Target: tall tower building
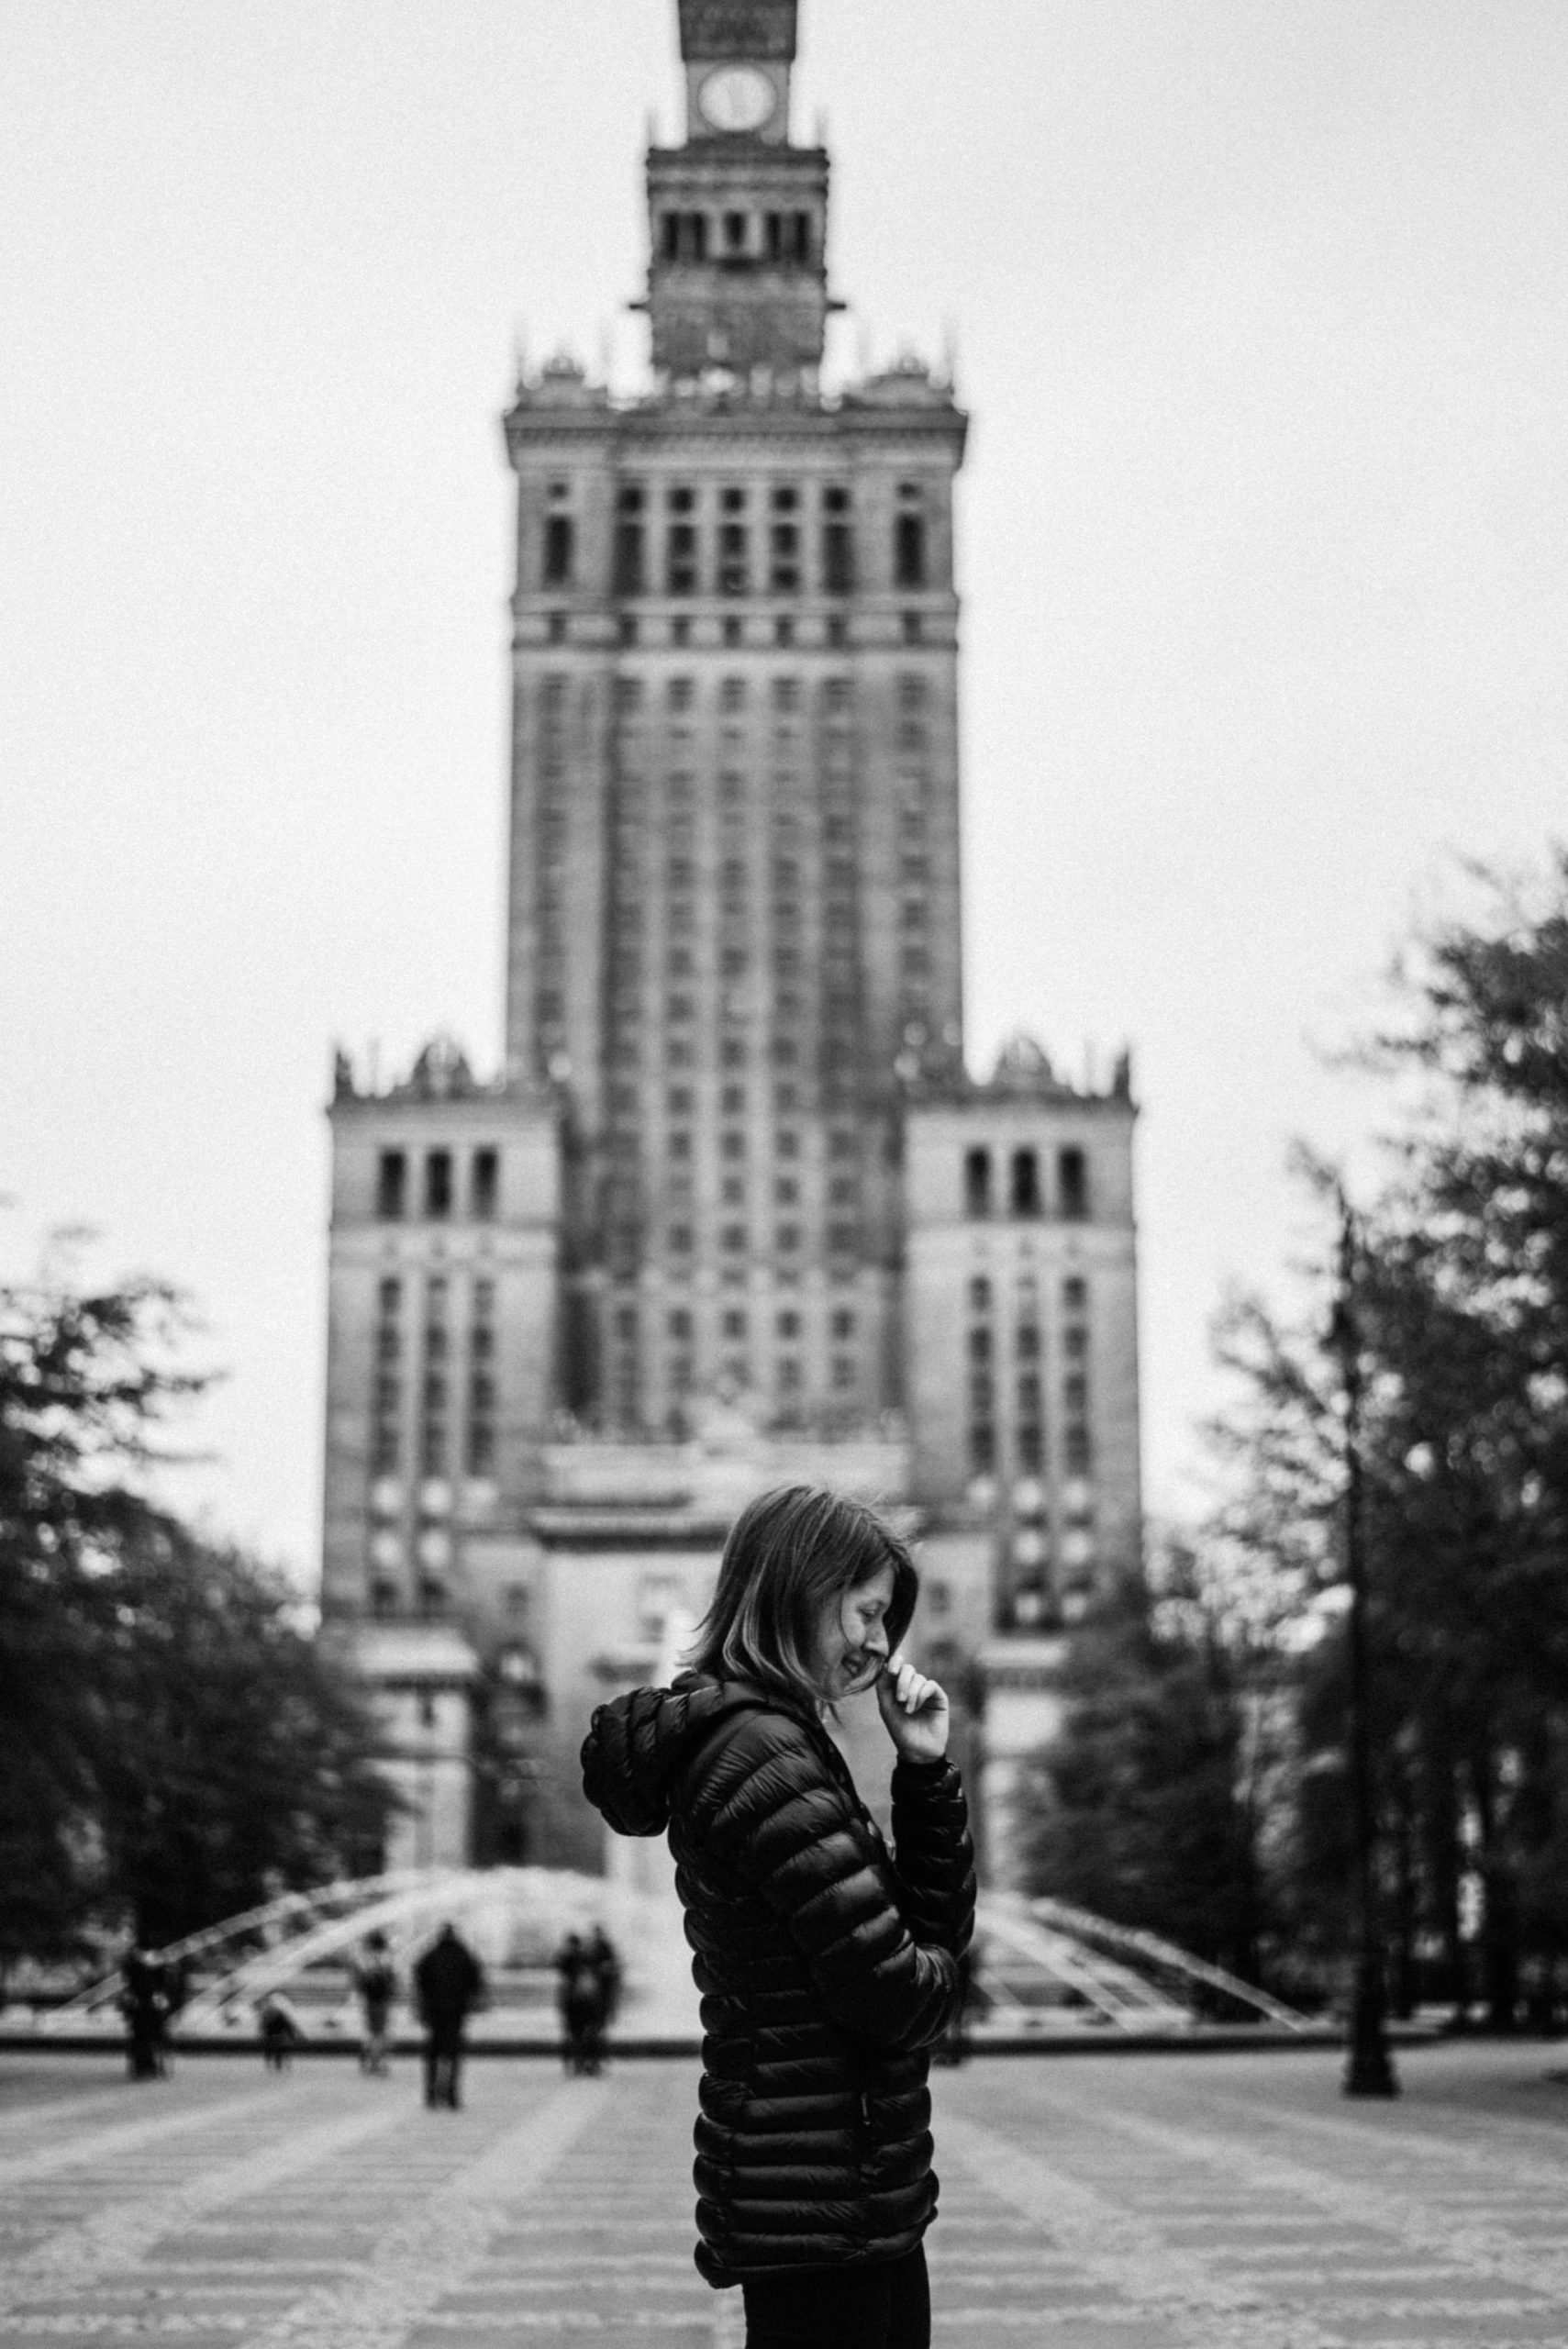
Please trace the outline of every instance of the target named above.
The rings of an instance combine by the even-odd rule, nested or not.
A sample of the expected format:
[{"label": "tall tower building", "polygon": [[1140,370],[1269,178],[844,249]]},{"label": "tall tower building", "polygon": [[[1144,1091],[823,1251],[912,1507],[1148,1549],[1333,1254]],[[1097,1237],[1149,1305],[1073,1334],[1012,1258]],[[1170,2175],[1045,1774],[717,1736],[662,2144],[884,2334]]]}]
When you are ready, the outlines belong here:
[{"label": "tall tower building", "polygon": [[899,1112],[910,1069],[954,1060],[961,1034],[953,487],[966,428],[949,388],[914,363],[832,401],[819,388],[828,309],[828,158],[788,139],[795,11],[791,0],[720,6],[689,0],[680,9],[689,137],[648,157],[652,395],[623,406],[560,367],[521,389],[506,428],[518,487],[507,1045],[512,1070],[571,1088],[562,1370],[568,1408],[625,1431],[679,1432],[703,1393],[745,1397],[766,1425],[848,1424],[901,1405]]},{"label": "tall tower building", "polygon": [[[967,430],[950,382],[913,357],[851,386],[823,389],[829,290],[829,158],[790,138],[797,0],[678,0],[687,135],[648,154],[650,383],[620,398],[564,355],[520,383],[504,425],[517,493],[505,1072],[481,1086],[449,1046],[387,1094],[338,1074],[325,1610],[398,1700],[398,1753],[462,1775],[463,1708],[490,1683],[528,1690],[535,1740],[651,1656],[673,1613],[701,1611],[725,1519],[745,1494],[793,1475],[840,1482],[920,1513],[933,1583],[929,1637],[971,1680],[1018,1697],[1049,1696],[1053,1628],[1138,1548],[1137,1406],[1129,1080],[1102,1094],[1060,1084],[1038,1047],[1013,1047],[990,1085],[970,1081],[962,1058],[954,485]],[[422,1654],[439,1654],[452,1733],[435,1758]]]}]

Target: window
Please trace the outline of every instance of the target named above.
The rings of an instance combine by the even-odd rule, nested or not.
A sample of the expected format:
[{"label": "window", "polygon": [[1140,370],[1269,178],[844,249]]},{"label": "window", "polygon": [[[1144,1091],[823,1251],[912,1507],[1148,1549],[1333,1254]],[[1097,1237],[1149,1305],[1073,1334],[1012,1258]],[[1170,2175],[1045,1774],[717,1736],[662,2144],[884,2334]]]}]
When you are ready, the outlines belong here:
[{"label": "window", "polygon": [[801,1318],[797,1312],[791,1310],[779,1311],[776,1317],[776,1330],[781,1338],[792,1340],[799,1337],[801,1326]]},{"label": "window", "polygon": [[1014,1215],[1036,1217],[1041,1211],[1037,1153],[1033,1149],[1023,1149],[1013,1152],[1011,1167],[1011,1208]]},{"label": "window", "polygon": [[401,1151],[383,1151],[379,1158],[377,1186],[377,1216],[384,1220],[401,1220],[406,1211],[406,1154]]},{"label": "window", "polygon": [[498,1151],[494,1148],[481,1148],[474,1152],[472,1170],[472,1210],[475,1219],[489,1220],[496,1216],[498,1204],[500,1163]]},{"label": "window", "polygon": [[401,1384],[395,1367],[401,1343],[398,1319],[402,1299],[402,1284],[395,1278],[385,1278],[380,1283],[377,1352],[380,1365],[374,1386],[371,1451],[373,1473],[380,1476],[396,1473],[400,1458],[400,1435]]},{"label": "window", "polygon": [[449,1150],[428,1152],[426,1162],[425,1212],[428,1218],[438,1219],[450,1215],[452,1205],[452,1158]]},{"label": "window", "polygon": [[748,1318],[745,1310],[729,1310],[723,1314],[721,1323],[723,1336],[728,1340],[744,1340],[748,1333]]},{"label": "window", "polygon": [[706,215],[697,211],[676,211],[662,216],[662,248],[664,260],[673,262],[701,262],[706,258],[708,239]]},{"label": "window", "polygon": [[1088,1181],[1086,1158],[1082,1149],[1071,1147],[1060,1152],[1058,1164],[1058,1182],[1061,1214],[1066,1219],[1082,1219],[1088,1214]]},{"label": "window", "polygon": [[692,596],[697,592],[697,536],[695,527],[690,523],[677,522],[669,526],[666,543],[666,592],[672,596]]},{"label": "window", "polygon": [[989,1216],[991,1208],[991,1156],[988,1149],[975,1148],[966,1152],[964,1160],[964,1194],[966,1213],[970,1218],[982,1219]]},{"label": "window", "polygon": [[995,1444],[994,1425],[986,1421],[976,1421],[971,1425],[969,1435],[970,1469],[973,1475],[981,1475],[989,1474],[995,1466]]},{"label": "window", "polygon": [[982,1325],[971,1329],[968,1339],[968,1351],[971,1361],[978,1364],[987,1364],[992,1361],[993,1348],[992,1331],[989,1327]]},{"label": "window", "polygon": [[1062,1283],[1062,1301],[1064,1311],[1080,1314],[1087,1308],[1087,1284],[1082,1277],[1070,1276]]},{"label": "window", "polygon": [[738,713],[744,709],[746,702],[746,680],[740,676],[728,676],[721,680],[719,699],[721,710],[726,713]]},{"label": "window", "polygon": [[846,488],[829,486],[823,495],[824,519],[822,536],[823,587],[827,595],[846,596],[853,592],[854,575],[852,527],[849,518],[850,495]]},{"label": "window", "polygon": [[1020,1360],[1037,1360],[1040,1353],[1040,1333],[1038,1324],[1030,1322],[1020,1322],[1017,1330],[1016,1343],[1017,1352]]},{"label": "window", "polygon": [[1064,1465],[1068,1474],[1073,1475],[1084,1475],[1089,1474],[1092,1464],[1092,1448],[1087,1425],[1079,1420],[1068,1424],[1065,1431],[1063,1454]]},{"label": "window", "polygon": [[977,1276],[971,1280],[969,1286],[969,1299],[971,1309],[977,1313],[988,1312],[992,1305],[992,1287],[990,1280],[984,1276]]},{"label": "window", "polygon": [[627,514],[625,501],[628,495],[636,495],[640,507],[640,492],[622,492],[622,513],[617,521],[614,544],[613,593],[622,596],[639,596],[645,590],[645,530],[641,519]]},{"label": "window", "polygon": [[723,217],[724,242],[728,254],[740,255],[744,253],[748,240],[748,221],[745,213],[738,211],[727,211]]},{"label": "window", "polygon": [[718,592],[723,595],[743,596],[749,592],[749,534],[743,522],[726,521],[720,525],[719,538]]},{"label": "window", "polygon": [[924,517],[917,511],[899,512],[895,519],[894,559],[895,584],[901,589],[923,589],[927,584],[927,535]]},{"label": "window", "polygon": [[426,1368],[421,1394],[420,1462],[422,1474],[428,1478],[445,1475],[447,1464],[447,1426],[448,1382],[444,1371],[438,1366],[446,1361],[448,1334],[442,1317],[446,1308],[446,1283],[433,1278],[428,1287],[425,1340]]},{"label": "window", "polygon": [[799,530],[794,523],[774,523],[770,529],[770,587],[773,593],[795,593],[800,585],[799,557]]},{"label": "window", "polygon": [[1024,1475],[1041,1475],[1044,1466],[1044,1447],[1043,1431],[1040,1423],[1030,1420],[1020,1423],[1018,1432],[1018,1466]]},{"label": "window", "polygon": [[544,584],[548,586],[562,586],[572,584],[574,550],[574,523],[571,515],[553,514],[547,516],[545,527],[543,573]]}]

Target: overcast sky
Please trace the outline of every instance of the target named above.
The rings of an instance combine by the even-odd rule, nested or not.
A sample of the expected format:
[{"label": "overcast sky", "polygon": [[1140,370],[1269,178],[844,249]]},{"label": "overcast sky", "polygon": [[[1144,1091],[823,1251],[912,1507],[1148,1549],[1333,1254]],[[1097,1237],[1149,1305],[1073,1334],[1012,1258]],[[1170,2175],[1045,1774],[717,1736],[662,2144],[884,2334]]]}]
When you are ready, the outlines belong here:
[{"label": "overcast sky", "polygon": [[[1375,1009],[1377,973],[1456,852],[1529,862],[1568,823],[1568,245],[1563,217],[1568,9],[1540,0],[804,0],[796,134],[828,117],[840,367],[955,338],[973,431],[962,494],[968,1025],[977,1067],[1020,1025],[1071,1067],[1133,1041],[1139,1094],[1146,1457],[1152,1502],[1177,1506],[1213,1386],[1206,1329],[1228,1278],[1273,1283],[1307,1229],[1284,1170],[1292,1134],[1356,1152],[1378,1105],[1316,1056]],[[228,1380],[199,1422],[216,1457],[180,1487],[219,1524],[309,1574],[317,1553],[328,1049],[379,1038],[384,1071],[449,1026],[489,1065],[499,1038],[509,483],[498,428],[519,328],[537,360],[565,342],[630,385],[640,364],[640,156],[649,109],[677,129],[673,0],[0,0],[0,1271],[26,1271],[50,1226],[95,1227],[94,1269],[155,1269],[195,1292]]]}]

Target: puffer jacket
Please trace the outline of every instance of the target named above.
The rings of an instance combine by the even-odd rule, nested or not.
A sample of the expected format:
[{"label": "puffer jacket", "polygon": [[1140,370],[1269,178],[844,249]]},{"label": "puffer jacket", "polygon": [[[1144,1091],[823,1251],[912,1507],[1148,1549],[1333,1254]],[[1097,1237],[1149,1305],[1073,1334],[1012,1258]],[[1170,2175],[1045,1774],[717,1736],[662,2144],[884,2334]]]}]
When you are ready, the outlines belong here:
[{"label": "puffer jacket", "polygon": [[583,1751],[584,1789],[611,1826],[624,1834],[668,1832],[701,2001],[705,2056],[696,2126],[697,2267],[717,2288],[765,2272],[891,2260],[914,2249],[936,2211],[927,2052],[951,2023],[962,1997],[959,1964],[972,1936],[975,1886],[962,1784],[951,1764],[895,1765],[893,1781],[894,1857],[860,1798],[846,1763],[817,1718],[754,1685],[685,1674],[669,1689],[641,1689],[598,1709]]}]

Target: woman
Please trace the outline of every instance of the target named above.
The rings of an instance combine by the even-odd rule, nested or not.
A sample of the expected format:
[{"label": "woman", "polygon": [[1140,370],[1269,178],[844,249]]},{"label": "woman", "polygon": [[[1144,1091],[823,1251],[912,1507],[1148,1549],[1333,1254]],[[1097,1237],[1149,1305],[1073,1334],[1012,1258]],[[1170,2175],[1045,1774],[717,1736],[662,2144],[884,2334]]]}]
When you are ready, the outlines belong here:
[{"label": "woman", "polygon": [[[906,1547],[866,1508],[820,1490],[794,1486],[753,1501],[732,1528],[693,1665],[670,1689],[641,1689],[598,1709],[584,1749],[584,1788],[612,1826],[625,1834],[669,1833],[703,2007],[704,2065],[695,2135],[699,2269],[713,2285],[743,2287],[749,2349],[925,2349],[931,2336],[922,2236],[937,2207],[929,2132],[929,2049],[947,2030],[962,1994],[959,1964],[972,1933],[975,1881],[962,1783],[947,1758],[948,1698],[899,1652],[915,1609],[918,1580]],[[898,1756],[892,1781],[895,1858],[884,1842],[822,1719],[826,1709],[872,1687]]]}]

